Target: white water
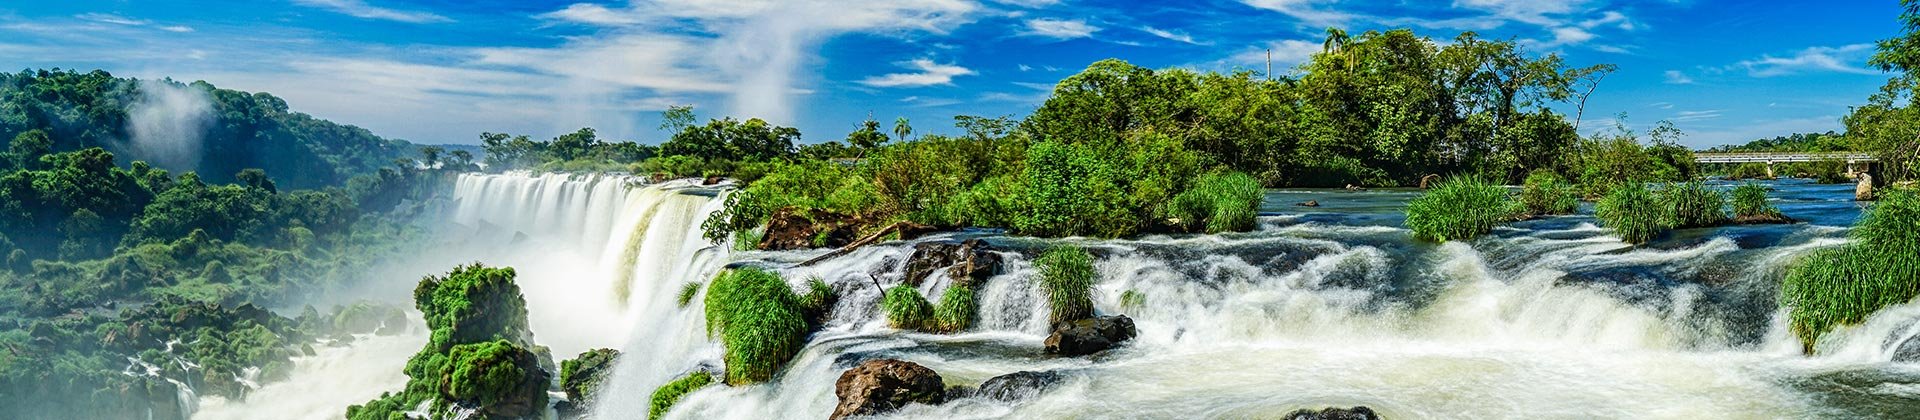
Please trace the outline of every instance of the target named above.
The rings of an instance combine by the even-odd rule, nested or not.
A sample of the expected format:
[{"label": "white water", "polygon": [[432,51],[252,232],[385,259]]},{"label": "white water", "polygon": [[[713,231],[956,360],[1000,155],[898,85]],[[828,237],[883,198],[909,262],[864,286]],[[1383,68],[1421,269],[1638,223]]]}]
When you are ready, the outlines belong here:
[{"label": "white water", "polygon": [[[981,320],[973,333],[941,336],[892,331],[880,319],[874,277],[888,287],[898,282],[912,243],[881,243],[811,267],[781,270],[791,284],[816,276],[832,283],[842,296],[827,326],[775,382],[747,387],[711,386],[688,395],[668,417],[708,419],[825,418],[835,404],[833,383],[845,366],[834,361],[849,353],[908,359],[936,369],[950,385],[975,385],[993,376],[1023,370],[1065,370],[1070,380],[1033,400],[1010,404],[969,399],[936,406],[912,406],[895,415],[902,418],[1262,418],[1301,408],[1366,405],[1391,418],[1796,418],[1837,416],[1808,393],[1788,384],[1816,374],[1889,365],[1894,347],[1920,333],[1920,302],[1890,309],[1861,326],[1828,335],[1818,357],[1804,357],[1777,317],[1755,342],[1712,313],[1710,295],[1723,288],[1769,287],[1795,256],[1844,242],[1821,228],[1780,246],[1748,251],[1725,237],[1673,249],[1629,249],[1590,224],[1439,246],[1405,244],[1405,230],[1389,227],[1282,223],[1267,217],[1262,232],[1117,241],[1063,240],[1097,250],[1096,309],[1133,316],[1142,335],[1129,346],[1100,359],[1039,357],[1046,321],[1032,265],[1020,252],[1004,252],[1005,271],[981,289]],[[630,178],[508,175],[463,175],[452,222],[473,229],[479,261],[518,268],[538,340],[563,359],[591,347],[617,347],[624,354],[594,414],[601,419],[645,418],[649,394],[668,379],[690,370],[717,367],[723,350],[705,336],[701,304],[678,308],[674,297],[685,282],[705,283],[727,262],[753,260],[784,268],[825,251],[729,253],[700,239],[698,225],[719,203],[712,192],[681,184],[632,188]],[[1725,259],[1738,260],[1728,285],[1683,284],[1635,286],[1572,279],[1583,273],[1652,268],[1668,277],[1691,278]],[[1890,383],[1874,387],[1876,393],[1914,395],[1920,387]],[[1121,309],[1118,297],[1128,289],[1145,295],[1145,305]],[[935,300],[948,282],[938,274],[921,288]],[[396,376],[378,390],[398,389],[405,377]]]},{"label": "white water", "polygon": [[362,335],[349,346],[316,345],[315,356],[294,358],[290,380],[272,382],[251,391],[244,401],[230,401],[218,396],[210,396],[201,400],[200,409],[192,418],[203,420],[236,420],[269,418],[293,420],[336,420],[345,418],[348,405],[361,404],[378,397],[384,392],[398,392],[407,379],[403,370],[408,359],[426,344],[427,338],[423,328],[415,327],[403,335],[387,336]]}]

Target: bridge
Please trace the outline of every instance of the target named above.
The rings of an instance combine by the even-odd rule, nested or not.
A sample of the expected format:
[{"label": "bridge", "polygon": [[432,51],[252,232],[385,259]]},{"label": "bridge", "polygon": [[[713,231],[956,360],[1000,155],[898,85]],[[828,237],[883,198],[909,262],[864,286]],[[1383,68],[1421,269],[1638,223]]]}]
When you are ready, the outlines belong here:
[{"label": "bridge", "polygon": [[1847,163],[1847,170],[1849,177],[1866,171],[1876,159],[1873,155],[1867,153],[1851,152],[1774,153],[1765,152],[1739,152],[1735,153],[1695,153],[1696,163],[1706,164],[1710,163],[1721,164],[1764,163],[1769,177],[1774,177],[1773,165],[1775,163],[1839,161]]}]

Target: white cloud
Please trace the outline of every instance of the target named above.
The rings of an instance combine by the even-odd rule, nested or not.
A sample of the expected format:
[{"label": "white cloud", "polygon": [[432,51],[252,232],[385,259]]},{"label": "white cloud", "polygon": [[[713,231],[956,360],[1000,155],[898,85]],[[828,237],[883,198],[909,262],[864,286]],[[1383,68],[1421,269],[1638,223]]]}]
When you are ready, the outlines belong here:
[{"label": "white cloud", "polygon": [[1691,84],[1695,82],[1690,76],[1678,70],[1669,70],[1664,73],[1665,83],[1678,85]]},{"label": "white cloud", "polygon": [[1047,18],[1039,18],[1026,21],[1027,30],[1023,33],[1027,35],[1058,39],[1062,40],[1091,37],[1091,35],[1101,29],[1088,24],[1082,20],[1067,20]]},{"label": "white cloud", "polygon": [[1336,0],[1240,0],[1245,4],[1249,6],[1281,13],[1296,18],[1309,25],[1324,27],[1331,26],[1343,26],[1346,22],[1354,20],[1360,16],[1354,14],[1318,7],[1322,3],[1332,4]]},{"label": "white cloud", "polygon": [[1683,111],[1675,114],[1670,120],[1677,123],[1684,122],[1690,122],[1708,120],[1720,118],[1723,114],[1723,110],[1705,110],[1703,111]]},{"label": "white cloud", "polygon": [[605,26],[619,26],[639,24],[642,20],[634,14],[610,9],[599,4],[583,3],[578,3],[559,10],[536,16],[542,18]]},{"label": "white cloud", "polygon": [[1268,59],[1268,52],[1271,51],[1271,60],[1275,75],[1284,74],[1290,69],[1311,59],[1313,55],[1322,52],[1324,47],[1322,43],[1300,40],[1282,40],[1268,43],[1265,47],[1250,48],[1234,55],[1221,64],[1227,66],[1240,66],[1251,69],[1264,69]]},{"label": "white cloud", "polygon": [[1621,12],[1608,10],[1602,13],[1601,17],[1588,20],[1581,22],[1580,26],[1587,29],[1593,29],[1605,25],[1610,25],[1620,29],[1629,31],[1638,29],[1637,24]]},{"label": "white cloud", "polygon": [[1565,16],[1586,10],[1586,1],[1582,0],[1454,0],[1453,5],[1459,8],[1482,10],[1502,19],[1520,22],[1538,26],[1566,26]]},{"label": "white cloud", "polygon": [[1041,8],[1059,4],[1061,0],[993,0],[997,3],[1026,8]]},{"label": "white cloud", "polygon": [[76,18],[85,21],[134,27],[150,27],[164,31],[180,33],[193,32],[194,28],[183,25],[157,25],[153,20],[130,18],[114,14],[102,13],[85,13],[73,16]]},{"label": "white cloud", "polygon": [[930,59],[923,58],[902,64],[906,67],[918,70],[912,73],[895,73],[863,79],[860,83],[868,86],[879,87],[918,87],[936,85],[951,85],[953,77],[976,74],[973,70],[956,65],[936,63]]},{"label": "white cloud", "polygon": [[385,20],[409,23],[428,23],[451,22],[452,19],[433,13],[421,11],[410,11],[387,8],[371,5],[362,0],[293,0],[298,4],[325,9],[355,17],[366,19]]},{"label": "white cloud", "polygon": [[1877,74],[1872,70],[1858,66],[1873,50],[1873,45],[1864,43],[1832,47],[1812,47],[1801,50],[1787,57],[1776,57],[1772,55],[1764,55],[1760,58],[1738,62],[1733,67],[1745,69],[1752,77],[1771,77],[1813,72],[1834,72],[1860,74]]},{"label": "white cloud", "polygon": [[1022,72],[1026,72],[1031,71],[1034,69],[1032,66],[1025,64],[1018,64],[1017,69]]},{"label": "white cloud", "polygon": [[1207,45],[1207,43],[1197,42],[1195,38],[1183,31],[1169,30],[1158,29],[1150,26],[1142,27],[1142,31],[1161,38],[1184,43],[1196,45]]}]

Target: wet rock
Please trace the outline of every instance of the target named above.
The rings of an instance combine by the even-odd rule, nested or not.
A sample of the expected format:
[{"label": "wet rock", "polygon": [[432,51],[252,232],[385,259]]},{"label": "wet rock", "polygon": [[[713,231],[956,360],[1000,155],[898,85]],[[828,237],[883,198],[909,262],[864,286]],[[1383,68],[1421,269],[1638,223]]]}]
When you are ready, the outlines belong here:
[{"label": "wet rock", "polygon": [[1002,260],[992,246],[978,239],[972,239],[962,242],[929,242],[916,245],[914,251],[908,259],[905,280],[907,284],[918,286],[936,271],[942,269],[947,269],[948,277],[960,286],[973,287],[983,284],[989,278],[1000,273],[1002,268]]},{"label": "wet rock", "polygon": [[1045,353],[1071,357],[1088,355],[1114,348],[1134,337],[1137,333],[1133,321],[1124,315],[1100,317],[1063,322],[1054,325],[1051,333],[1044,341]]},{"label": "wet rock", "polygon": [[1348,191],[1365,191],[1366,188],[1358,186],[1352,184],[1348,184],[1343,188]]},{"label": "wet rock", "polygon": [[1315,200],[1310,200],[1308,201],[1295,204],[1298,206],[1309,207],[1318,207],[1321,205]]},{"label": "wet rock", "polygon": [[718,184],[722,182],[726,178],[719,176],[708,176],[703,180],[702,185],[705,186],[710,186]]},{"label": "wet rock", "polygon": [[1034,397],[1062,381],[1065,376],[1053,371],[1038,372],[1034,371],[1021,371],[995,377],[984,382],[977,391],[975,395],[1003,401],[1015,401]]},{"label": "wet rock", "polygon": [[1733,223],[1743,225],[1768,224],[1790,224],[1797,223],[1797,220],[1785,216],[1780,214],[1765,214],[1761,215],[1747,215],[1739,216],[1733,219]]},{"label": "wet rock", "polygon": [[836,393],[839,403],[829,419],[840,419],[856,416],[878,415],[890,412],[912,403],[935,404],[943,401],[945,388],[942,377],[931,369],[915,363],[893,359],[869,360],[843,373],[836,382]]},{"label": "wet rock", "polygon": [[1362,406],[1357,406],[1352,408],[1328,408],[1316,411],[1307,409],[1298,410],[1285,416],[1285,420],[1377,420],[1381,418],[1369,408]]},{"label": "wet rock", "polygon": [[1873,186],[1874,186],[1873,180],[1870,174],[1863,173],[1858,176],[1858,182],[1856,186],[1855,193],[1856,201],[1870,201],[1874,200]]},{"label": "wet rock", "polygon": [[832,212],[818,211],[805,215],[791,208],[777,210],[769,221],[764,235],[759,245],[761,250],[794,250],[827,247],[840,247],[855,241],[862,222],[857,218]]},{"label": "wet rock", "polygon": [[574,359],[562,362],[561,367],[560,387],[568,399],[555,405],[556,410],[562,418],[578,418],[583,416],[592,403],[597,391],[603,383],[605,378],[611,374],[619,352],[611,349],[594,349],[583,353]]},{"label": "wet rock", "polygon": [[1907,340],[1897,347],[1894,351],[1892,357],[1892,361],[1897,362],[1920,362],[1920,337],[1915,337]]}]

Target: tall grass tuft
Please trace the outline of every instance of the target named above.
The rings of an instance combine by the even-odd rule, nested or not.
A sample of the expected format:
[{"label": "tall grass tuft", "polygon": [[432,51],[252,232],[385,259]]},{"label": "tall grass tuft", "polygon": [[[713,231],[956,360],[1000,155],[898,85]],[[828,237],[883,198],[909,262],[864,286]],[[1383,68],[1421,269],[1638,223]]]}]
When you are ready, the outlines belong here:
[{"label": "tall grass tuft", "polygon": [[1691,228],[1721,226],[1727,223],[1729,219],[1725,211],[1726,200],[1723,194],[1706,186],[1700,182],[1686,182],[1688,183],[1670,184],[1662,190],[1660,195],[1667,210],[1665,225],[1669,228]]},{"label": "tall grass tuft", "polygon": [[1510,197],[1507,190],[1476,176],[1465,176],[1446,179],[1408,204],[1406,224],[1416,238],[1439,242],[1451,240],[1468,240],[1491,231],[1500,224],[1511,221],[1521,210]]},{"label": "tall grass tuft", "polygon": [[933,316],[933,308],[917,289],[910,285],[902,284],[886,290],[882,300],[882,305],[889,324],[894,328],[906,330],[926,330]]},{"label": "tall grass tuft", "polygon": [[1642,184],[1630,182],[1617,185],[1602,198],[1596,206],[1596,216],[1604,226],[1611,229],[1626,242],[1638,244],[1649,241],[1665,230],[1664,208],[1655,195]]},{"label": "tall grass tuft", "polygon": [[948,288],[943,292],[938,306],[934,308],[934,328],[943,333],[950,333],[963,331],[972,327],[977,317],[978,307],[977,296],[971,287],[953,286]]},{"label": "tall grass tuft", "polygon": [[1068,245],[1054,248],[1043,253],[1034,263],[1040,268],[1042,285],[1047,294],[1050,324],[1093,317],[1093,306],[1091,291],[1096,275],[1091,254],[1081,248]]},{"label": "tall grass tuft", "polygon": [[757,268],[741,268],[724,271],[710,283],[705,301],[708,334],[720,336],[725,347],[726,383],[738,385],[763,382],[770,379],[796,355],[803,346],[809,327],[798,298],[779,275]]},{"label": "tall grass tuft", "polygon": [[1579,194],[1575,187],[1557,174],[1548,170],[1535,170],[1525,180],[1520,200],[1527,214],[1538,216],[1543,215],[1560,215],[1574,213],[1578,206]]},{"label": "tall grass tuft", "polygon": [[677,296],[677,303],[679,307],[684,308],[691,304],[693,300],[697,295],[702,285],[701,283],[689,281],[683,285]]},{"label": "tall grass tuft", "polygon": [[1892,190],[1871,208],[1849,235],[1856,241],[1843,247],[1818,251],[1796,262],[1783,282],[1780,298],[1782,304],[1790,309],[1791,328],[1802,342],[1804,349],[1810,352],[1823,334],[1838,326],[1859,324],[1880,309],[1909,302],[1920,295],[1920,225],[1920,197],[1913,190]]},{"label": "tall grass tuft", "polygon": [[660,419],[687,394],[713,383],[712,376],[705,372],[694,372],[666,384],[655,390],[650,399],[648,418],[652,420]]},{"label": "tall grass tuft", "polygon": [[1735,217],[1742,220],[1759,219],[1776,219],[1784,217],[1779,210],[1767,202],[1766,187],[1756,183],[1749,182],[1733,189],[1731,196],[1731,203]]},{"label": "tall grass tuft", "polygon": [[1254,227],[1259,205],[1264,196],[1260,183],[1252,176],[1239,172],[1217,172],[1205,175],[1193,182],[1189,189],[1175,196],[1170,203],[1170,215],[1180,220],[1180,225],[1189,230],[1202,228],[1209,233],[1217,233],[1249,230]]}]

